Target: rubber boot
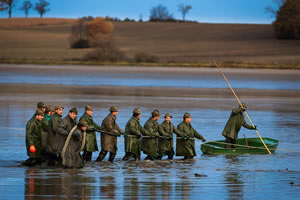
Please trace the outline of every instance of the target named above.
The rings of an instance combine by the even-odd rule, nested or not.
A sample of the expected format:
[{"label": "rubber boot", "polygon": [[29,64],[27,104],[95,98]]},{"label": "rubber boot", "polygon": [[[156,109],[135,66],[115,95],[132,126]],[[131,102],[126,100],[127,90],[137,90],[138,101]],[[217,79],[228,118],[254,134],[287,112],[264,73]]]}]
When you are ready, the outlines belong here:
[{"label": "rubber boot", "polygon": [[99,154],[98,159],[97,157],[96,162],[101,162],[105,157],[107,153],[107,151],[101,151]]},{"label": "rubber boot", "polygon": [[161,160],[163,156],[160,155],[156,157],[157,160]]},{"label": "rubber boot", "polygon": [[174,155],[173,154],[169,154],[171,155],[168,155],[168,160],[172,160]]},{"label": "rubber boot", "polygon": [[126,154],[124,156],[122,160],[124,161],[128,161],[132,156],[132,154],[128,152],[126,152]]},{"label": "rubber boot", "polygon": [[110,152],[109,158],[108,161],[113,163],[113,161],[116,155],[115,153]]}]

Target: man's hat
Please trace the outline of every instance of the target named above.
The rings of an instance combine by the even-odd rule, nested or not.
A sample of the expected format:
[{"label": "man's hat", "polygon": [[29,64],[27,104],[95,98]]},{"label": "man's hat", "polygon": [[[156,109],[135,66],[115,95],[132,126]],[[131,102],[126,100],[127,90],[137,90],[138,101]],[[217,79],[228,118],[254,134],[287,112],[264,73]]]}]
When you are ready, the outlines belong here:
[{"label": "man's hat", "polygon": [[171,113],[166,113],[164,117],[165,118],[169,117],[172,118],[172,117]]},{"label": "man's hat", "polygon": [[35,115],[40,115],[44,116],[44,113],[41,109],[37,109],[35,113]]},{"label": "man's hat", "polygon": [[118,107],[114,106],[111,106],[109,110],[111,111],[109,112],[118,112],[119,111]]},{"label": "man's hat", "polygon": [[72,107],[74,108],[71,108],[69,112],[72,112],[78,114],[78,111],[76,107]]},{"label": "man's hat", "polygon": [[151,114],[152,114],[152,117],[159,117],[160,116],[160,112],[157,110],[153,110]]},{"label": "man's hat", "polygon": [[191,115],[190,114],[186,112],[185,114],[184,112],[183,119],[190,118],[191,118]]},{"label": "man's hat", "polygon": [[134,114],[140,115],[142,113],[140,109],[139,108],[135,108],[133,111],[133,115]]},{"label": "man's hat", "polygon": [[93,111],[93,107],[90,105],[86,105],[85,108],[86,112],[88,110]]},{"label": "man's hat", "polygon": [[57,110],[61,108],[64,109],[64,107],[60,105],[56,105],[55,108],[55,110]]},{"label": "man's hat", "polygon": [[37,104],[37,108],[40,109],[45,107],[45,104],[42,102],[38,102]]},{"label": "man's hat", "polygon": [[50,112],[55,112],[55,107],[52,105],[48,106],[49,113]]},{"label": "man's hat", "polygon": [[87,128],[88,124],[86,120],[80,120],[79,124],[82,126],[86,126]]}]

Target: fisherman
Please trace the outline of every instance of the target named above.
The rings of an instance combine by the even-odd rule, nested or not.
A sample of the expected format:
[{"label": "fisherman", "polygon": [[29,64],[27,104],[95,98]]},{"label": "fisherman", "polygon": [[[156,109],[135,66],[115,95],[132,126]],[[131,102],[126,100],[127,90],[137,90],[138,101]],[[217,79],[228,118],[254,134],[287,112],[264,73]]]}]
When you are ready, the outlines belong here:
[{"label": "fisherman", "polygon": [[166,113],[164,117],[165,120],[164,121],[160,126],[161,127],[160,132],[161,137],[159,138],[158,143],[159,155],[157,159],[161,160],[163,156],[167,155],[169,160],[173,159],[174,153],[175,155],[173,144],[173,134],[174,132],[177,136],[178,137],[184,137],[184,134],[179,131],[171,122],[172,116],[170,113]]},{"label": "fisherman", "polygon": [[127,123],[125,129],[124,138],[125,136],[125,155],[122,159],[126,161],[133,157],[136,161],[140,161],[141,150],[141,141],[140,139],[142,135],[146,133],[146,131],[140,124],[141,111],[138,107],[133,110],[133,114],[131,118]]},{"label": "fisherman", "polygon": [[83,159],[87,162],[91,162],[93,152],[98,151],[97,141],[96,139],[96,135],[95,131],[96,131],[100,132],[101,128],[101,127],[94,122],[92,117],[93,113],[93,107],[90,105],[86,105],[85,108],[85,112],[81,117],[79,121],[84,120],[87,122],[88,126],[87,130],[86,131],[87,134],[85,144],[83,156]]},{"label": "fisherman", "polygon": [[184,156],[184,159],[193,159],[194,156],[196,156],[195,145],[195,138],[202,140],[202,142],[205,142],[206,141],[202,135],[201,135],[192,127],[191,122],[192,118],[190,114],[186,112],[183,117],[183,121],[177,126],[177,129],[184,134],[184,139],[180,138],[182,139],[177,138],[176,143],[176,156]]},{"label": "fisherman", "polygon": [[115,156],[117,151],[117,136],[119,136],[122,134],[124,134],[123,130],[119,128],[118,124],[116,123],[116,119],[119,109],[115,106],[111,106],[110,109],[110,115],[109,113],[102,122],[101,127],[103,131],[102,133],[101,131],[101,152],[100,152],[98,157],[95,162],[99,162],[103,160],[108,152],[110,152],[109,159],[107,159],[111,162],[113,162]]},{"label": "fisherman", "polygon": [[[43,110],[41,111],[45,113],[46,111],[46,105],[42,102],[38,102],[37,105],[37,109]],[[32,119],[35,119],[36,115],[35,117],[35,112],[32,117]]]},{"label": "fisherman", "polygon": [[251,127],[253,126],[247,124],[244,118],[243,112],[244,113],[247,109],[247,108],[246,104],[242,103],[239,107],[240,108],[232,109],[232,111],[230,117],[226,124],[222,133],[222,134],[226,139],[226,143],[232,144],[230,145],[226,145],[226,147],[229,147],[234,148],[234,146],[238,137],[238,134],[242,126],[248,129],[252,130],[256,130],[256,125],[255,127]]},{"label": "fisherman", "polygon": [[157,121],[160,117],[160,114],[158,110],[153,110],[151,114],[152,116],[148,119],[144,125],[144,128],[148,131],[143,134],[144,137],[142,137],[142,147],[143,153],[147,155],[145,159],[146,160],[152,160],[152,161],[157,158],[158,154],[158,139],[160,135],[159,132],[160,127]]},{"label": "fisherman", "polygon": [[44,118],[41,120],[42,130],[42,138],[41,136],[42,144],[42,153],[43,161],[44,161],[48,160],[49,156],[49,154],[47,152],[47,142],[48,132],[49,122],[51,118],[51,116],[55,113],[55,109],[54,106],[46,106]]},{"label": "fisherman", "polygon": [[41,158],[42,160],[41,153],[42,149],[41,148],[41,130],[42,132],[41,124],[41,120],[42,120],[44,116],[44,112],[42,110],[38,109],[37,109],[35,113],[35,117],[34,119],[30,119],[26,125],[26,142],[27,154],[30,158],[25,161],[24,164],[27,165],[31,166],[39,164],[41,164]]},{"label": "fisherman", "polygon": [[58,154],[58,159],[60,162],[61,158],[61,153],[67,139],[68,135],[74,126],[76,126],[77,122],[77,119],[78,111],[76,107],[74,107],[70,109],[68,115],[62,119],[57,128],[55,138],[55,145],[56,154]]},{"label": "fisherman", "polygon": [[62,151],[62,163],[64,168],[81,168],[84,166],[84,162],[82,157],[81,155],[81,151],[83,150],[85,143],[86,132],[88,125],[88,124],[85,120],[81,120],[72,130],[70,133]]},{"label": "fisherman", "polygon": [[51,105],[50,106],[46,106],[46,109],[44,118],[49,122],[51,118],[52,114],[53,116],[55,112],[55,107]]},{"label": "fisherman", "polygon": [[51,118],[49,122],[47,140],[47,153],[49,157],[48,158],[48,165],[55,165],[57,160],[55,139],[56,135],[57,128],[59,124],[62,120],[62,116],[64,107],[60,105],[56,105],[55,108],[55,113]]}]

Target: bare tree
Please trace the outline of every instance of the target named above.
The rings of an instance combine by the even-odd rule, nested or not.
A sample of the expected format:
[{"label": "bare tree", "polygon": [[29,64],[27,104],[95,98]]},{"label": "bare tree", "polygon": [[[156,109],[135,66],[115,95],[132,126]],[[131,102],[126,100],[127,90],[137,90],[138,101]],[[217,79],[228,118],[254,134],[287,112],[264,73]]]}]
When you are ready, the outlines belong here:
[{"label": "bare tree", "polygon": [[44,14],[50,10],[51,9],[47,8],[50,4],[45,0],[39,0],[39,2],[35,4],[35,10],[39,13],[41,18],[42,18]]},{"label": "bare tree", "polygon": [[273,0],[274,4],[274,6],[272,6],[270,5],[265,7],[265,11],[266,13],[270,13],[272,17],[275,17],[277,13],[277,12],[281,6],[285,3],[286,0]]},{"label": "bare tree", "polygon": [[29,11],[32,7],[32,2],[31,4],[30,0],[25,0],[20,8],[20,10],[24,10],[25,16],[27,19]]},{"label": "bare tree", "polygon": [[0,0],[0,11],[7,10],[8,10],[9,18],[11,18],[12,14],[12,9],[15,5],[16,0]]},{"label": "bare tree", "polygon": [[188,12],[192,9],[192,6],[190,5],[179,4],[178,6],[178,10],[181,12],[183,19],[183,21],[185,21],[185,17]]},{"label": "bare tree", "polygon": [[163,6],[164,5],[159,5],[155,7],[153,7],[150,11],[150,21],[167,21],[174,20],[173,15],[171,14],[169,14],[167,7]]}]

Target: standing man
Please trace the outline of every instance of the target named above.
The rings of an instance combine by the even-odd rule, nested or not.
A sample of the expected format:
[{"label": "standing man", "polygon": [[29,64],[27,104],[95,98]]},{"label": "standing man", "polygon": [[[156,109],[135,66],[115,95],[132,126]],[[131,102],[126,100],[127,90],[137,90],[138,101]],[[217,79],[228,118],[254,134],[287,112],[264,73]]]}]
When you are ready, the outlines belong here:
[{"label": "standing man", "polygon": [[133,114],[131,118],[127,123],[125,129],[124,138],[125,136],[125,155],[122,160],[128,160],[133,157],[136,161],[140,161],[141,147],[141,135],[146,133],[146,131],[140,124],[141,111],[138,107],[133,110]]},{"label": "standing man", "polygon": [[185,135],[185,139],[177,139],[176,142],[176,156],[184,156],[184,159],[193,159],[194,156],[196,156],[195,145],[195,138],[202,140],[202,142],[205,142],[206,141],[202,135],[201,135],[192,127],[191,122],[192,118],[190,114],[189,113],[185,113],[183,117],[183,121],[177,126],[177,129]]},{"label": "standing man", "polygon": [[60,159],[61,155],[61,152],[64,146],[69,133],[70,133],[71,129],[77,124],[77,119],[78,111],[76,107],[74,107],[70,109],[68,115],[64,118],[62,120],[59,124],[56,131],[55,141],[56,147],[55,146],[56,152],[56,154],[58,154]]},{"label": "standing man", "polygon": [[56,153],[56,149],[55,140],[57,128],[59,124],[62,120],[62,116],[64,107],[59,105],[58,105],[56,106],[55,107],[55,113],[51,118],[49,122],[48,132],[47,139],[47,151],[49,156],[49,160],[48,164],[51,165],[53,165],[57,158]]},{"label": "standing man", "polygon": [[225,145],[228,147],[234,148],[234,144],[236,144],[236,141],[238,137],[238,134],[242,126],[248,129],[252,130],[256,130],[256,126],[254,127],[251,126],[247,124],[244,118],[243,112],[245,112],[247,108],[245,104],[243,102],[241,107],[240,105],[239,108],[235,109],[232,109],[232,111],[229,119],[226,124],[222,133],[222,134],[226,139],[226,143],[232,144],[230,145]]},{"label": "standing man", "polygon": [[124,134],[123,130],[121,130],[116,122],[116,117],[118,113],[119,109],[115,106],[111,106],[113,107],[110,107],[110,114],[102,121],[101,128],[104,132],[101,132],[101,152],[100,152],[98,157],[95,162],[99,162],[103,160],[108,152],[110,152],[109,161],[113,162],[115,156],[117,151],[117,136],[120,136],[120,134]]},{"label": "standing man", "polygon": [[83,155],[83,159],[87,162],[91,162],[92,157],[92,153],[98,151],[98,149],[96,137],[96,131],[100,131],[101,129],[101,127],[94,122],[92,117],[93,113],[93,107],[90,105],[86,105],[85,108],[85,112],[81,117],[79,121],[84,120],[87,122],[88,126],[87,130],[86,131],[87,135],[86,138],[84,151]]},{"label": "standing man", "polygon": [[183,136],[185,135],[175,128],[171,121],[172,116],[170,113],[166,113],[164,117],[165,118],[164,122],[159,126],[161,126],[160,133],[161,137],[158,141],[159,153],[158,159],[160,159],[164,156],[167,155],[169,160],[173,159],[174,153],[175,155],[173,144],[173,134],[174,132],[177,136],[178,137],[185,137]]},{"label": "standing man", "polygon": [[42,132],[41,124],[41,120],[42,120],[44,116],[44,112],[42,111],[43,110],[37,109],[35,113],[35,118],[28,121],[26,125],[26,142],[27,154],[30,158],[25,161],[24,164],[27,165],[32,166],[37,164],[41,164],[41,158],[42,160],[41,153],[42,149],[41,148],[41,130]]},{"label": "standing man", "polygon": [[86,121],[82,120],[81,120],[74,131],[69,133],[70,134],[62,151],[62,161],[63,167],[68,168],[81,168],[84,166],[84,162],[82,156],[81,157],[81,152],[83,149],[85,144],[86,130],[88,125]]},{"label": "standing man", "polygon": [[152,160],[152,161],[157,158],[158,154],[158,143],[159,131],[160,127],[157,121],[160,117],[160,114],[158,110],[153,110],[151,114],[153,115],[147,120],[147,121],[144,126],[144,128],[148,131],[142,136],[146,136],[142,138],[142,147],[143,153],[147,155],[145,159],[146,160]]}]

